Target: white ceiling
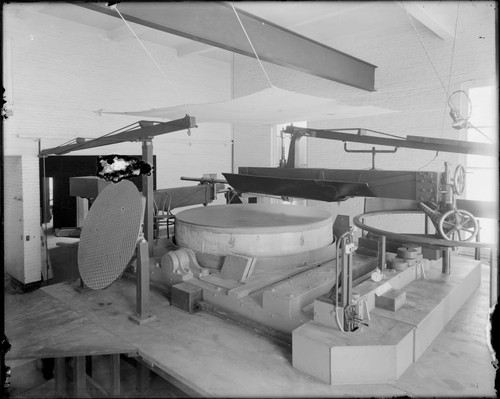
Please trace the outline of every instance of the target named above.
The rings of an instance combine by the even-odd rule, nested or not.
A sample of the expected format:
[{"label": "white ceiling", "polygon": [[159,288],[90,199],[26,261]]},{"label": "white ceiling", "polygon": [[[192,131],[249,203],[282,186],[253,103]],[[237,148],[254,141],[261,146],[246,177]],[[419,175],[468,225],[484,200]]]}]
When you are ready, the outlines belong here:
[{"label": "white ceiling", "polygon": [[[411,27],[406,10],[416,17],[417,24],[422,25],[431,33],[445,40],[451,37],[456,16],[457,2],[406,2],[341,1],[251,2],[233,2],[235,7],[331,47],[336,48],[342,43],[342,38],[360,33],[373,34],[382,29],[392,29],[397,35],[398,31],[404,32]],[[10,10],[17,18],[30,18],[42,14],[64,19],[94,27],[102,31],[100,35],[103,40],[112,40],[116,41],[135,40],[127,26],[119,19],[68,3],[38,3],[17,3],[15,7],[10,6]],[[232,58],[230,52],[184,38],[139,25],[131,24],[134,31],[141,39],[177,49],[179,57],[196,54],[228,61]],[[141,3],[146,7],[148,3]]]}]

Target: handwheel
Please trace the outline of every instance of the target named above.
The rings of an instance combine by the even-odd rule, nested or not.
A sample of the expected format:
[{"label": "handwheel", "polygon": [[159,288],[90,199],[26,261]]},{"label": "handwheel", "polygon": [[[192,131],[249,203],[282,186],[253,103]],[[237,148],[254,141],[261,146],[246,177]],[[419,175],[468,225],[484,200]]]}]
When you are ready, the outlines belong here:
[{"label": "handwheel", "polygon": [[456,195],[460,195],[464,192],[465,186],[465,169],[460,163],[456,168],[454,174],[452,188],[454,192]]},{"label": "handwheel", "polygon": [[[469,211],[453,209],[443,214],[441,218],[439,219],[438,228],[440,235],[445,239],[451,241],[470,241],[475,238],[479,230],[478,222]],[[455,235],[459,239],[454,239]]]}]

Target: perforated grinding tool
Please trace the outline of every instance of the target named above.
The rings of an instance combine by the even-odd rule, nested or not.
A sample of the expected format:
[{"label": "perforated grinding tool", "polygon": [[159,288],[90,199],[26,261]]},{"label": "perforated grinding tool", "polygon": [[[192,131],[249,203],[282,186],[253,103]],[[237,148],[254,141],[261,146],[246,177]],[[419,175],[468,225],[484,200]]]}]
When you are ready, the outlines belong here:
[{"label": "perforated grinding tool", "polygon": [[105,288],[114,282],[122,273],[133,255],[140,232],[144,214],[144,199],[132,182],[125,180],[119,183],[110,185],[103,189],[94,202],[88,213],[83,225],[78,250],[78,265],[81,278],[88,287],[96,290]]}]

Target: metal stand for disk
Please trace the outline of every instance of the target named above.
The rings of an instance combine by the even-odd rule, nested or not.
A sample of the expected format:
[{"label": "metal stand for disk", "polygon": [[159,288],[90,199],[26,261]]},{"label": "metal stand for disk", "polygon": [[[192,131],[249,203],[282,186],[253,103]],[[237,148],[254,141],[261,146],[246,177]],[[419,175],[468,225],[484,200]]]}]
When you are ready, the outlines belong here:
[{"label": "metal stand for disk", "polygon": [[149,307],[149,246],[147,241],[142,237],[138,240],[136,248],[137,268],[136,276],[137,274],[136,295],[136,314],[129,315],[129,319],[140,325],[147,323],[156,319],[156,316],[151,314]]}]

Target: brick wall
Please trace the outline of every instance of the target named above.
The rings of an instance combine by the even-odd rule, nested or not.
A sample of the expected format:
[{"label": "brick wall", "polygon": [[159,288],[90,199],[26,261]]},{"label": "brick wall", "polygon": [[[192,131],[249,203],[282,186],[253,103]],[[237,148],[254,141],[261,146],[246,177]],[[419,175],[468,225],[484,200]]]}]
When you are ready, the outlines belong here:
[{"label": "brick wall", "polygon": [[[347,36],[331,36],[327,41],[327,45],[376,65],[376,91],[368,92],[268,63],[263,64],[273,84],[278,87],[307,94],[336,99],[347,104],[377,106],[399,111],[392,114],[362,118],[342,119],[318,122],[310,121],[309,126],[315,128],[333,128],[362,127],[401,136],[413,135],[452,139],[464,139],[465,132],[459,132],[451,127],[451,120],[446,102],[447,96],[412,26],[401,8],[403,30],[381,26],[374,32],[362,32]],[[416,28],[437,72],[450,93],[461,88],[465,84],[496,84],[495,61],[495,11],[493,2],[460,2],[456,41],[440,39],[419,23],[415,23]],[[382,154],[376,156],[376,168],[387,170],[424,170],[443,171],[446,160],[454,167],[465,159],[462,155],[441,152],[435,159],[436,152],[405,149],[399,149],[396,154]],[[316,139],[308,139],[307,148],[308,167],[318,167],[348,169],[371,169],[371,154],[349,154],[344,151],[342,142]],[[267,88],[266,80],[256,60],[241,56],[235,56],[235,93],[241,95]],[[326,207],[334,214],[345,213],[353,216],[362,212],[364,202],[360,199],[352,199],[338,204],[331,204],[309,201],[309,205]],[[245,143],[253,139],[260,141],[259,145],[268,144],[270,139],[267,130],[247,132],[253,136],[240,138],[245,132],[235,134],[237,148],[241,148],[238,139]],[[236,164],[247,162],[248,155],[236,152]],[[368,149],[372,147],[349,142],[348,149]],[[451,15],[455,15],[457,2],[449,2]],[[260,166],[266,166],[267,151]],[[393,227],[397,228],[400,222],[396,220]],[[382,1],[380,6],[389,6]]]},{"label": "brick wall", "polygon": [[[149,109],[184,103],[200,103],[226,100],[231,97],[231,64],[194,54],[180,58],[174,49],[145,40],[145,45],[167,76],[168,80],[161,74],[133,36],[116,40],[109,39],[103,30],[43,13],[44,7],[77,7],[69,4],[13,3],[3,5],[4,38],[9,44],[3,63],[8,74],[4,78],[4,87],[9,88],[7,108],[14,113],[4,123],[4,152],[6,156],[23,154],[23,188],[25,195],[23,226],[31,241],[24,241],[25,279],[39,278],[39,269],[35,273],[31,267],[39,256],[39,231],[34,229],[39,225],[38,165],[36,161],[39,137],[43,149],[57,146],[77,137],[95,138],[134,123],[143,118],[118,115],[99,115],[93,112],[102,109],[110,111],[125,111]],[[158,188],[163,188],[197,184],[178,180],[182,176],[200,177],[204,173],[218,173],[231,170],[231,124],[205,124],[199,123],[189,136],[185,130],[154,138],[154,151],[157,156]],[[98,155],[114,153],[141,153],[141,143],[123,143],[123,144],[76,152],[71,155]],[[29,13],[30,6],[41,12]],[[116,19],[109,16],[111,22],[116,25]]]}]

